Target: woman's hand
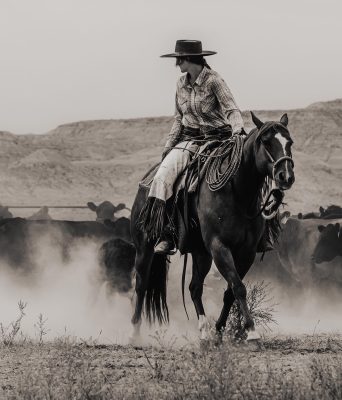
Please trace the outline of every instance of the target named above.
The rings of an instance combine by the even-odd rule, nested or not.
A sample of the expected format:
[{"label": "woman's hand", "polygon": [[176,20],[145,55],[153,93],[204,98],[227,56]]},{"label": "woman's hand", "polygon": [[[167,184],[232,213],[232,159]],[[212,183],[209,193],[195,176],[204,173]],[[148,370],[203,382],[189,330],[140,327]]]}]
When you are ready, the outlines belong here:
[{"label": "woman's hand", "polygon": [[247,133],[245,132],[244,128],[241,129],[233,133],[234,134],[236,134],[242,136],[245,140],[247,137]]}]

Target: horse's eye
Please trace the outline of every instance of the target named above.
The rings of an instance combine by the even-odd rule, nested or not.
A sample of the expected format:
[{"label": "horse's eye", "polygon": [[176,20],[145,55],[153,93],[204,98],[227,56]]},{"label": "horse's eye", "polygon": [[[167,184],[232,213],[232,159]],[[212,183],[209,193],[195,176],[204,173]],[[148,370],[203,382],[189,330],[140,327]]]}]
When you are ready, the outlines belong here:
[{"label": "horse's eye", "polygon": [[264,133],[261,137],[261,141],[264,143],[266,143],[270,141],[274,136],[271,132],[266,132],[268,133]]}]

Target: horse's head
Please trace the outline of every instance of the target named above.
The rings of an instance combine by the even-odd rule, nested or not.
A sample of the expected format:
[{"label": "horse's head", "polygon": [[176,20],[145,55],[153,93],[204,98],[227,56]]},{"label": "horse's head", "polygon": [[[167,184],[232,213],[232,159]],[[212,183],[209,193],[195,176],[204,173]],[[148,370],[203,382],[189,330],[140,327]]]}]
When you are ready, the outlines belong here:
[{"label": "horse's head", "polygon": [[284,190],[289,189],[295,181],[294,169],[294,163],[292,159],[291,148],[293,141],[287,128],[288,122],[287,114],[285,114],[281,117],[280,122],[271,121],[263,123],[251,112],[253,121],[258,129],[257,136],[255,142],[255,149],[256,163],[259,170],[272,178],[279,189]]}]

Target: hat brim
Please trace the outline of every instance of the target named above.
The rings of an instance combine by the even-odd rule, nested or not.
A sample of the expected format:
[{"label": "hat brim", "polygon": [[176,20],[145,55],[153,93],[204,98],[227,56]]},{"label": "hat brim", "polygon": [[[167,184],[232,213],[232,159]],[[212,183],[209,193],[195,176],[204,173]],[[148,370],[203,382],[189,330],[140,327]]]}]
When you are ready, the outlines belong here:
[{"label": "hat brim", "polygon": [[217,52],[211,51],[203,51],[199,53],[173,53],[162,55],[159,57],[166,58],[180,57],[193,56],[208,56],[212,55],[217,54]]}]

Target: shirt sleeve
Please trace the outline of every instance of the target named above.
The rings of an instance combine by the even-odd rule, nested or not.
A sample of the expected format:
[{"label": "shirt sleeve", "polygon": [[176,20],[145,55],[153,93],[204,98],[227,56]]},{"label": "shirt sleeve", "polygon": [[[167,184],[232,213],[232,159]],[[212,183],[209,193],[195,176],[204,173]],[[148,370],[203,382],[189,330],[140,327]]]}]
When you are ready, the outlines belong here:
[{"label": "shirt sleeve", "polygon": [[167,141],[165,145],[165,149],[174,147],[175,145],[178,141],[180,137],[181,133],[181,125],[183,115],[178,103],[178,96],[176,91],[175,100],[175,109],[174,120],[170,133],[168,134]]},{"label": "shirt sleeve", "polygon": [[244,127],[243,119],[242,118],[241,113],[230,90],[225,82],[221,77],[217,76],[213,81],[213,89],[223,111],[227,117],[228,122],[231,126],[234,133],[240,132]]}]

